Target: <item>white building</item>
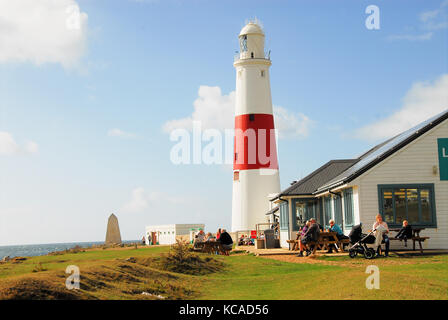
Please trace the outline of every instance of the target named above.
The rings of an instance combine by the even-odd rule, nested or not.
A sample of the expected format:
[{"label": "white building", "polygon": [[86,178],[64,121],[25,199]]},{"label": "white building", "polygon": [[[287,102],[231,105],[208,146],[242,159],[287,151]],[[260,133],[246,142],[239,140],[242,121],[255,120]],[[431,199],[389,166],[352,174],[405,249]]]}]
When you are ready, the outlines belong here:
[{"label": "white building", "polygon": [[257,22],[249,22],[241,31],[239,35],[240,51],[233,64],[236,70],[235,138],[232,210],[232,231],[235,232],[255,229],[256,224],[266,222],[265,214],[269,207],[269,195],[280,193],[280,187],[272,105],[269,71],[271,65],[270,54],[266,54],[264,49],[265,37],[263,30]]},{"label": "white building", "polygon": [[169,225],[146,226],[145,241],[147,245],[153,244],[168,245],[176,243],[176,239],[182,239],[187,241],[191,241],[194,237],[194,236],[200,229],[204,230],[205,224],[171,224]]},{"label": "white building", "polygon": [[[424,242],[424,248],[448,249],[448,110],[393,138],[378,145],[356,159],[338,160],[331,161],[301,180],[293,182],[290,187],[280,193],[271,200],[273,204],[278,204],[281,235],[281,246],[288,247],[286,240],[295,238],[301,224],[310,218],[315,217],[321,225],[327,226],[330,219],[334,219],[343,229],[346,234],[350,231],[351,227],[362,222],[364,230],[371,229],[376,214],[380,213],[391,228],[400,228],[403,220],[408,220],[411,226],[425,228],[420,235],[431,238]],[[391,241],[391,247],[403,246],[401,242]]]}]

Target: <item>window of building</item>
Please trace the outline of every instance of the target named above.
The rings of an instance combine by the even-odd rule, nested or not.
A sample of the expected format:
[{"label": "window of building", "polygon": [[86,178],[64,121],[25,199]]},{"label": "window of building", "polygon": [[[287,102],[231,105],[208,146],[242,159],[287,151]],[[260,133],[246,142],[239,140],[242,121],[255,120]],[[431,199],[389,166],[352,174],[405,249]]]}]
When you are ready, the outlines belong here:
[{"label": "window of building", "polygon": [[265,70],[261,70],[261,77],[264,77],[265,75]]},{"label": "window of building", "polygon": [[332,207],[332,198],[329,196],[328,196],[324,198],[324,205],[325,209],[324,214],[324,221],[322,222],[322,226],[326,228],[329,224],[329,220],[332,219],[333,208]]},{"label": "window of building", "polygon": [[306,204],[303,202],[299,201],[295,201],[295,206],[294,204],[295,211],[294,209],[295,215],[295,225],[293,229],[295,230],[299,230],[299,228],[303,225],[306,220],[306,213],[305,215],[306,209]]},{"label": "window of building", "polygon": [[354,189],[350,188],[349,189],[345,189],[343,193],[344,199],[344,223],[345,227],[352,227],[354,223],[354,213],[353,194],[353,190]]},{"label": "window of building", "polygon": [[255,119],[255,114],[249,114],[249,121],[254,121]]},{"label": "window of building", "polygon": [[293,211],[295,218],[295,224],[293,227],[293,231],[298,231],[302,227],[303,227],[306,221],[312,218],[316,218],[317,210],[317,201],[314,199],[301,199],[293,201]]},{"label": "window of building", "polygon": [[339,225],[342,229],[343,227],[343,220],[342,203],[342,199],[341,195],[336,195],[334,198],[334,219],[335,223]]},{"label": "window of building", "polygon": [[239,171],[234,171],[234,176],[233,180],[235,181],[239,181]]},{"label": "window of building", "polygon": [[281,202],[279,206],[280,207],[279,212],[280,210],[280,230],[288,230],[289,226],[289,217],[288,202]]},{"label": "window of building", "polygon": [[318,210],[318,221],[321,225],[325,225],[323,224],[324,218],[323,201],[323,199],[319,197],[316,209],[317,212]]},{"label": "window of building", "polygon": [[384,220],[392,227],[401,227],[403,220],[408,220],[409,224],[416,226],[433,227],[437,227],[436,220],[434,184],[418,184],[412,185],[409,184],[405,185],[378,185],[379,199],[379,207]]}]

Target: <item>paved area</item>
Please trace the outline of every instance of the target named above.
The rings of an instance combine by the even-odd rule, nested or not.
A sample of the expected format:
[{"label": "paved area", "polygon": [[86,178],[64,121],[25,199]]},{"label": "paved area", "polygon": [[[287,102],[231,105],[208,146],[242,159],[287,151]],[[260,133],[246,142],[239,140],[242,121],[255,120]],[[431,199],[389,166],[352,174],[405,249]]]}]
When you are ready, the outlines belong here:
[{"label": "paved area", "polygon": [[[296,255],[299,251],[291,251],[285,248],[265,249],[256,249],[255,246],[236,246],[234,250],[240,250],[260,256],[283,255]],[[444,249],[425,249],[423,255],[429,255],[448,254],[448,250]],[[421,255],[419,250],[414,251],[412,250],[403,250],[395,251],[390,251],[398,256],[403,255]],[[348,252],[340,252],[328,254],[325,250],[323,251],[317,251],[316,254],[320,256],[322,255],[335,256],[344,256],[348,255]]]}]

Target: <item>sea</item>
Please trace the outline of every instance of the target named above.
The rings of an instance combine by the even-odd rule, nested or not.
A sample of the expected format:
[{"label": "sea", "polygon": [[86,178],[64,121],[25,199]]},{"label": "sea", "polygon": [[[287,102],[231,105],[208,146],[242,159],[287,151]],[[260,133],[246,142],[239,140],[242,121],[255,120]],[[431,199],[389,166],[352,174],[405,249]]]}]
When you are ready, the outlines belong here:
[{"label": "sea", "polygon": [[[44,244],[22,245],[0,246],[0,261],[3,257],[8,256],[12,258],[18,256],[22,257],[35,256],[40,256],[45,255],[52,252],[61,251],[73,248],[77,246],[84,248],[88,248],[97,245],[101,245],[105,242],[74,242],[72,243],[60,243]],[[139,243],[142,241],[134,240],[127,240],[122,242],[125,244],[134,243]]]}]

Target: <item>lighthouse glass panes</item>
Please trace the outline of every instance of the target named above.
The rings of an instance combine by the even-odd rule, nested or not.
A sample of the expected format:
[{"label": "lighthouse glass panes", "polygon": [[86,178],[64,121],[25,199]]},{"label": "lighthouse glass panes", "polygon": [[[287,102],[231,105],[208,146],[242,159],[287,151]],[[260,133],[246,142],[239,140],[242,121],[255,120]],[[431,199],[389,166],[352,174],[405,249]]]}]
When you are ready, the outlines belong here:
[{"label": "lighthouse glass panes", "polygon": [[247,35],[244,35],[240,37],[240,48],[241,52],[247,52]]}]

